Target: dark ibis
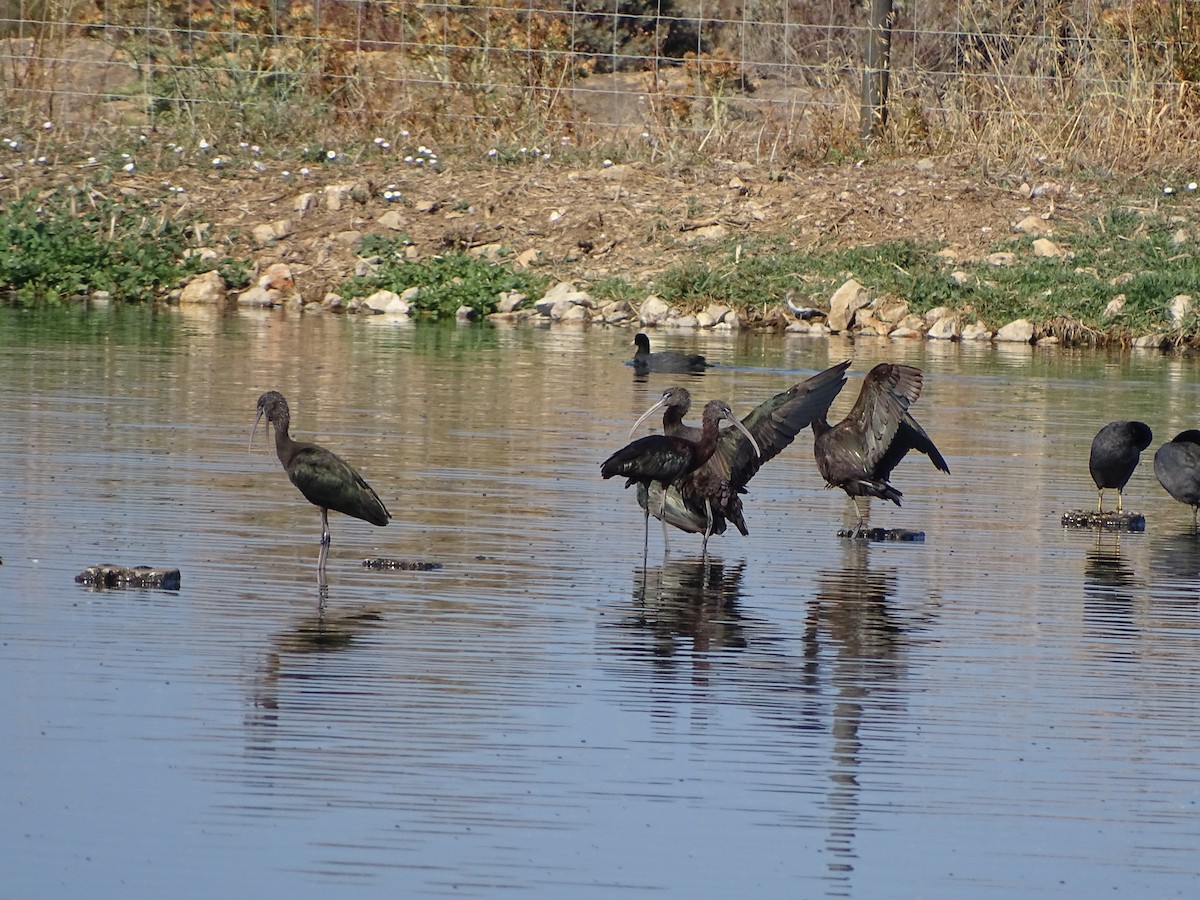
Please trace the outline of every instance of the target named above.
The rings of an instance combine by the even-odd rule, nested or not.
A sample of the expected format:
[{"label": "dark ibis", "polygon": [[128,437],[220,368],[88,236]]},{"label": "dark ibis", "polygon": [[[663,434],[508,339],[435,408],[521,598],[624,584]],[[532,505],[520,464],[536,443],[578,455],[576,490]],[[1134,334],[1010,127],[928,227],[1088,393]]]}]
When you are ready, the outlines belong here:
[{"label": "dark ibis", "polygon": [[908,406],[919,398],[923,376],[919,369],[907,365],[880,363],[867,374],[855,404],[844,420],[831,427],[824,412],[813,419],[814,453],[817,465],[828,486],[842,488],[853,500],[858,518],[854,532],[856,536],[862,533],[865,517],[859,503],[859,497],[871,496],[890,501],[899,506],[903,494],[887,481],[893,470],[911,449],[926,454],[938,470],[949,473],[948,465],[926,432],[908,411]]},{"label": "dark ibis", "polygon": [[1130,479],[1139,461],[1140,453],[1148,448],[1153,438],[1151,429],[1141,421],[1114,421],[1103,427],[1093,439],[1089,456],[1089,471],[1098,490],[1097,513],[1103,513],[1103,494],[1105,489],[1115,489],[1117,493],[1117,513],[1123,512],[1123,490]]},{"label": "dark ibis", "polygon": [[633,342],[637,349],[631,362],[637,374],[656,373],[701,373],[711,366],[702,355],[690,355],[672,351],[651,353],[649,339],[645,333],[637,333]]},{"label": "dark ibis", "polygon": [[1159,483],[1174,499],[1191,507],[1193,514],[1193,529],[1197,527],[1198,513],[1200,509],[1200,430],[1190,429],[1178,434],[1157,451],[1154,458],[1154,470]]},{"label": "dark ibis", "polygon": [[[719,423],[724,418],[744,433],[749,442],[749,451],[755,455],[760,452],[753,436],[745,426],[735,418],[728,404],[720,400],[710,400],[704,408],[698,440],[668,435],[651,435],[634,441],[612,455],[601,465],[601,476],[606,479],[619,475],[626,477],[626,488],[636,483],[648,489],[656,482],[666,487],[699,468],[712,457],[717,448],[720,436]],[[663,520],[664,544],[668,550],[666,522],[663,510],[667,496],[662,493],[657,517]],[[644,507],[648,539],[649,504]]]},{"label": "dark ibis", "polygon": [[322,527],[319,569],[323,567],[330,538],[327,514],[330,509],[362,520],[377,526],[385,526],[392,517],[376,493],[353,467],[331,451],[316,444],[294,441],[289,434],[290,410],[284,397],[277,391],[268,391],[258,398],[255,427],[264,416],[275,429],[275,443],[277,455],[289,478],[309,502],[320,508]]},{"label": "dark ibis", "polygon": [[[703,534],[702,552],[706,553],[709,535],[725,533],[727,521],[732,522],[743,536],[750,534],[743,518],[741,495],[747,491],[747,484],[762,466],[789,446],[800,431],[825,412],[845,383],[845,371],[851,363],[847,360],[795,385],[760,404],[741,421],[746,431],[752,436],[759,452],[755,453],[742,432],[727,429],[721,433],[715,452],[704,465],[665,489],[660,482],[639,490],[639,503],[648,510],[662,509],[666,522],[686,532]],[[686,388],[672,387],[664,391],[661,399],[636,421],[630,435],[658,409],[663,408],[663,434],[695,440],[699,439],[699,430],[682,423],[692,401]]]}]

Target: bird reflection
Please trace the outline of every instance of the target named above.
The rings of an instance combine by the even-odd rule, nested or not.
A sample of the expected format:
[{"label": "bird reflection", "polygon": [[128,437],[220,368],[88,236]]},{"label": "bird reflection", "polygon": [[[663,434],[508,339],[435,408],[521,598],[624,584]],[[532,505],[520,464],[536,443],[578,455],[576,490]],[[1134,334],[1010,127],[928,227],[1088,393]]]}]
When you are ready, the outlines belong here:
[{"label": "bird reflection", "polygon": [[1105,641],[1102,656],[1112,659],[1127,659],[1127,645],[1113,645],[1112,638],[1128,638],[1136,629],[1133,623],[1134,594],[1140,583],[1135,571],[1121,553],[1121,537],[1119,533],[1108,535],[1097,531],[1095,546],[1086,554],[1084,570],[1084,616],[1090,631]]},{"label": "bird reflection", "polygon": [[684,650],[697,654],[724,648],[744,648],[746,644],[745,630],[738,608],[745,561],[730,567],[719,561],[681,560],[635,572],[636,615],[628,622],[632,627],[649,632],[653,637],[651,651],[655,657],[665,660]]},{"label": "bird reflection", "polygon": [[1150,563],[1152,576],[1156,585],[1162,582],[1168,582],[1172,588],[1200,592],[1200,534],[1189,529],[1173,535],[1156,538],[1150,542]]},{"label": "bird reflection", "polygon": [[[855,542],[842,545],[842,568],[824,570],[817,575],[817,594],[808,611],[804,640],[806,678],[819,683],[825,656],[832,650],[828,679],[833,688],[831,735],[834,740],[826,804],[829,816],[826,844],[830,859],[826,869],[830,896],[850,896],[851,876],[857,856],[855,848],[858,827],[860,786],[858,780],[863,747],[860,731],[868,716],[873,720],[895,717],[904,708],[893,683],[907,671],[902,657],[909,631],[889,606],[896,589],[897,575],[893,570],[873,570],[869,565],[870,544]],[[868,700],[882,694],[883,702]]]},{"label": "bird reflection", "polygon": [[[291,628],[274,636],[254,684],[252,698],[255,711],[247,724],[261,728],[277,724],[281,687],[289,679],[303,679],[312,676],[303,659],[341,652],[351,647],[360,635],[380,622],[382,617],[378,610],[367,607],[332,613],[327,612],[324,601],[327,589],[321,588],[321,600],[315,613],[307,615]],[[266,750],[268,746],[260,745],[255,749]]]}]

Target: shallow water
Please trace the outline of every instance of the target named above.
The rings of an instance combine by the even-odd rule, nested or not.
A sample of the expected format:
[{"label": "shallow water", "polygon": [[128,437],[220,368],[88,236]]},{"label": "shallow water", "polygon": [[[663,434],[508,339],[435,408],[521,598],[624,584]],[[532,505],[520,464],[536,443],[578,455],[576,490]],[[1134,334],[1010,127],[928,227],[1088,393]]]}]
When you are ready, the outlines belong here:
[{"label": "shallow water", "polygon": [[[1200,551],[1189,513],[1156,485],[1147,453],[1126,492],[1126,505],[1148,517],[1144,535],[1063,531],[1061,512],[1095,503],[1085,457],[1096,428],[1114,418],[1143,418],[1156,431],[1153,449],[1200,418],[1200,368],[1192,358],[787,337],[662,334],[658,341],[726,364],[686,383],[698,397],[720,396],[742,411],[829,364],[853,355],[853,379],[833,408],[844,414],[869,366],[886,358],[926,369],[925,394],[913,410],[950,462],[950,477],[911,457],[894,474],[906,505],[872,507],[872,524],[924,530],[924,543],[859,545],[834,535],[854,514],[845,495],[821,489],[807,432],[756,476],[745,504],[751,534],[713,537],[706,567],[696,537],[673,532],[668,560],[652,522],[648,570],[642,571],[642,518],[632,492],[598,478],[598,465],[673,376],[633,377],[626,331],[410,327],[389,321],[260,315],[0,312],[0,507],[7,525],[0,539],[0,846],[6,847],[4,896],[456,895],[617,896],[1192,896],[1200,865]],[[315,576],[319,515],[288,482],[262,432],[247,451],[257,394],[274,387],[291,401],[294,434],[332,446],[361,469],[396,517],[386,530],[332,514],[327,597],[321,608]],[[73,583],[74,574],[98,562],[179,566],[182,590],[93,592]],[[360,566],[367,555],[442,563],[437,571],[371,571]]]}]

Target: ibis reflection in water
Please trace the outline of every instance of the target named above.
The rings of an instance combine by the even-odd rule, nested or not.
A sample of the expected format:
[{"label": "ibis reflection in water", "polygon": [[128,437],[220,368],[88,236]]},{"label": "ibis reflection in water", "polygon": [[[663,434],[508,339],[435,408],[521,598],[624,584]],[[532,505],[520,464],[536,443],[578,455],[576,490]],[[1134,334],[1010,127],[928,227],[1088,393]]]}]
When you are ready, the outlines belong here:
[{"label": "ibis reflection in water", "polygon": [[1140,453],[1148,448],[1153,438],[1151,429],[1144,423],[1137,421],[1114,421],[1103,427],[1093,439],[1089,456],[1089,470],[1098,491],[1097,513],[1103,513],[1103,494],[1105,489],[1115,489],[1117,493],[1117,513],[1123,512],[1123,490],[1130,479],[1139,461]]},{"label": "ibis reflection in water", "polygon": [[861,535],[866,517],[859,503],[859,497],[871,496],[890,501],[899,506],[903,494],[887,481],[893,470],[911,449],[927,455],[938,470],[949,473],[948,465],[928,435],[908,411],[908,406],[919,398],[923,376],[919,369],[907,365],[880,363],[867,374],[855,404],[845,419],[836,425],[829,425],[824,411],[813,420],[815,458],[819,470],[828,486],[842,488],[854,502],[858,518],[853,536]]},{"label": "ibis reflection in water", "polygon": [[[716,450],[720,433],[718,425],[721,419],[728,419],[748,440],[752,452],[756,457],[760,451],[752,433],[735,418],[728,404],[720,400],[711,400],[705,406],[698,440],[668,435],[653,435],[636,440],[614,453],[601,465],[601,476],[606,479],[619,475],[626,477],[626,488],[636,483],[648,489],[655,482],[669,488],[678,480],[696,470],[711,458]],[[663,520],[664,552],[670,552],[664,513],[666,498],[665,492],[661,498],[656,516]],[[648,527],[649,507],[644,505],[645,530],[644,551],[648,546]],[[708,521],[712,518],[711,504],[706,501]]]},{"label": "ibis reflection in water", "polygon": [[[823,416],[846,381],[847,360],[796,384],[759,405],[742,420],[743,431],[723,430],[714,453],[706,463],[668,487],[659,482],[639,486],[638,501],[643,508],[684,532],[703,534],[702,554],[706,554],[709,535],[724,533],[730,521],[743,536],[750,534],[743,517],[741,495],[746,493],[748,482],[764,464],[790,445],[798,433],[818,416]],[[668,388],[657,403],[640,416],[631,430],[630,435],[658,409],[663,409],[663,431],[666,435],[698,441],[700,430],[682,423],[692,401],[689,392],[681,387]],[[744,434],[750,434],[758,450],[756,454]]]},{"label": "ibis reflection in water", "polygon": [[[327,514],[330,509],[379,526],[385,526],[392,517],[376,493],[353,467],[330,450],[315,444],[293,440],[289,434],[290,412],[287,402],[279,392],[269,390],[258,398],[255,425],[265,416],[269,424],[275,428],[275,446],[278,457],[289,478],[309,502],[320,508],[322,528],[318,571],[324,569],[330,537]],[[251,447],[255,436],[252,429]]]},{"label": "ibis reflection in water", "polygon": [[711,366],[702,355],[690,355],[672,351],[651,353],[648,335],[639,332],[634,338],[635,354],[631,362],[637,374],[645,374],[650,372],[679,374],[684,373],[701,373]]}]

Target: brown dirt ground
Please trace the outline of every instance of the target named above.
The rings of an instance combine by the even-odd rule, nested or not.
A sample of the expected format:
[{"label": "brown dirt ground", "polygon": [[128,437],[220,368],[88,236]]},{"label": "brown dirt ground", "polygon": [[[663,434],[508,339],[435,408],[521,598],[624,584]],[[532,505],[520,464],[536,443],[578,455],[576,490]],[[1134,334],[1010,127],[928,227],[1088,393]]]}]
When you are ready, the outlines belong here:
[{"label": "brown dirt ground", "polygon": [[[1100,211],[1110,201],[1096,189],[1052,182],[1027,181],[991,182],[943,163],[822,166],[772,177],[750,165],[719,163],[703,171],[669,174],[639,164],[582,167],[548,164],[455,167],[448,163],[439,174],[381,161],[319,168],[310,176],[248,178],[183,169],[172,176],[172,183],[187,189],[176,202],[213,225],[210,243],[228,241],[228,253],[263,266],[276,261],[290,264],[305,300],[317,299],[354,272],[353,232],[390,231],[379,220],[385,213],[398,212],[393,225],[409,237],[421,256],[456,248],[479,252],[537,253],[532,264],[553,277],[587,283],[613,275],[648,286],[669,265],[706,254],[717,240],[787,236],[794,249],[825,249],[903,239],[938,242],[965,258],[978,257],[1031,213],[1060,225]],[[271,246],[255,246],[248,236],[253,226],[285,220],[288,233]],[[325,186],[354,185],[342,209],[327,208]],[[299,212],[296,200],[307,191],[317,194],[317,206]],[[404,199],[388,202],[381,194],[392,185]]]}]

